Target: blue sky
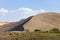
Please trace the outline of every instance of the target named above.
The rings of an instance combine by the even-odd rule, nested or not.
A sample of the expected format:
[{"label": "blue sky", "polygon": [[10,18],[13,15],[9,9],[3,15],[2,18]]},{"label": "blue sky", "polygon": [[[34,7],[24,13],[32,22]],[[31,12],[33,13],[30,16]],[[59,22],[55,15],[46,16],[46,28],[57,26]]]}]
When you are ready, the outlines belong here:
[{"label": "blue sky", "polygon": [[33,15],[39,14],[41,12],[48,12],[46,11],[51,12],[49,11],[54,12],[60,12],[60,0],[0,0],[0,21],[18,21],[22,19],[22,18],[26,18]]}]

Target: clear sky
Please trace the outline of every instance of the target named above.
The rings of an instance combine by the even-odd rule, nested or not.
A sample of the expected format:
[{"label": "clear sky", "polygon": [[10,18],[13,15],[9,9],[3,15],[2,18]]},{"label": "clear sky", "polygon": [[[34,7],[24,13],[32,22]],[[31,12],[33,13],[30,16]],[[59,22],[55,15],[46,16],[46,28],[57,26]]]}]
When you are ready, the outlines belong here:
[{"label": "clear sky", "polygon": [[35,15],[41,12],[51,12],[49,11],[54,12],[60,12],[60,0],[0,0],[0,21],[18,21],[22,19],[22,18],[26,18],[30,16]]}]

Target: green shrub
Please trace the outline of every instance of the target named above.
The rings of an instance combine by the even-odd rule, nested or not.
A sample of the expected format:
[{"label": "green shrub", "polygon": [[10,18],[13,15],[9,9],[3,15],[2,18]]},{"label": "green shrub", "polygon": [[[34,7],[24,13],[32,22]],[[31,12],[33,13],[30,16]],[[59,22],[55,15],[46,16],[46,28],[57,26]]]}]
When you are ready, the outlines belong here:
[{"label": "green shrub", "polygon": [[50,32],[55,33],[60,33],[60,30],[58,28],[54,28],[50,30]]}]

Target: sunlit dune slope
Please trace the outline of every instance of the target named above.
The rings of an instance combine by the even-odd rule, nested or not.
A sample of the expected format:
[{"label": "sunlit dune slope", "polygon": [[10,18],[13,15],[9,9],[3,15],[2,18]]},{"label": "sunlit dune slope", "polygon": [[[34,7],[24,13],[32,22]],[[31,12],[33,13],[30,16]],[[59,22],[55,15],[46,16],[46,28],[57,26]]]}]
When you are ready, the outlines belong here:
[{"label": "sunlit dune slope", "polygon": [[31,31],[34,31],[35,29],[39,29],[43,31],[45,31],[55,28],[59,28],[60,30],[60,13],[50,12],[44,12],[46,13],[42,13],[35,16],[29,21],[25,24],[24,25],[25,30],[27,30],[27,29]]}]

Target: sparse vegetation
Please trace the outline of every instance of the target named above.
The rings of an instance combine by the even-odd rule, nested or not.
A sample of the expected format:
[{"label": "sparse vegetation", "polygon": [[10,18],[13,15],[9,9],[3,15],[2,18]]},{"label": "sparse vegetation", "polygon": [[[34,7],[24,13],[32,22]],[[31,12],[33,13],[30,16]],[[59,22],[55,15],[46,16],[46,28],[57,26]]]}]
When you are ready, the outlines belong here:
[{"label": "sparse vegetation", "polygon": [[60,33],[60,30],[57,28],[53,28],[53,29],[48,30],[50,31],[42,31],[38,29],[33,30],[36,32],[45,33]]},{"label": "sparse vegetation", "polygon": [[35,32],[37,31],[31,32],[29,32],[25,31],[27,32],[23,32],[17,31],[19,32],[0,32],[0,39],[3,40],[60,40],[60,33],[54,33],[46,32],[48,33],[44,32]]},{"label": "sparse vegetation", "polygon": [[49,31],[52,33],[60,33],[60,30],[58,28],[54,28]]}]

